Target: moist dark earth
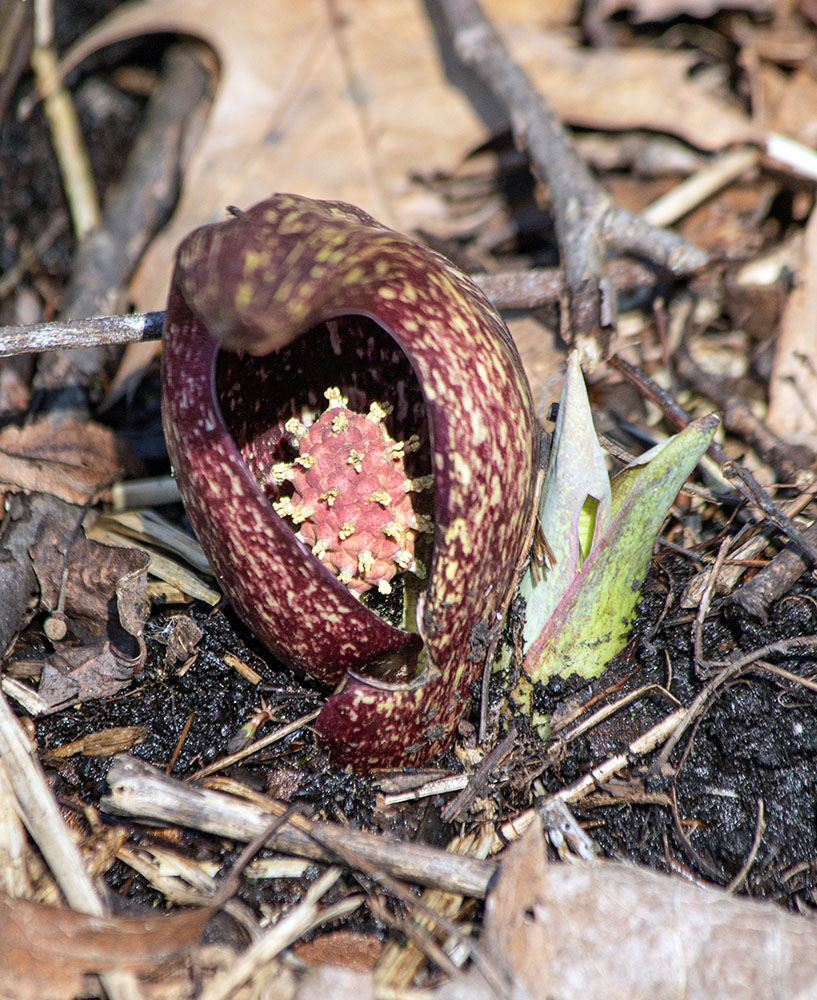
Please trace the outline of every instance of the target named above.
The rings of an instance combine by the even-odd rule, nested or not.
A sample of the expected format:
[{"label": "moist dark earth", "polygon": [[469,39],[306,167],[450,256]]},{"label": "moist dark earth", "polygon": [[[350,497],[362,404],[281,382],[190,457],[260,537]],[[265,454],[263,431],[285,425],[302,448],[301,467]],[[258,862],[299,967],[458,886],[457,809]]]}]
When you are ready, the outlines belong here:
[{"label": "moist dark earth", "polygon": [[[718,689],[675,749],[663,771],[654,770],[654,756],[638,757],[613,781],[572,806],[579,820],[604,855],[635,861],[685,878],[727,885],[743,871],[740,890],[796,910],[813,908],[817,873],[817,717],[815,692],[754,665]],[[88,733],[115,726],[141,725],[148,734],[133,752],[160,767],[167,766],[189,714],[195,719],[172,773],[181,778],[220,757],[263,700],[276,710],[275,726],[315,709],[324,695],[279,667],[229,611],[196,606],[156,611],[147,629],[148,657],[143,674],[125,693],[37,720],[37,745],[43,753]],[[535,692],[535,706],[546,713],[609,690],[609,700],[652,684],[651,691],[568,745],[558,761],[542,770],[547,745],[503,705],[500,678],[492,685],[493,742],[511,720],[518,732],[516,748],[495,773],[486,795],[455,827],[479,824],[486,798],[493,803],[494,819],[504,820],[530,805],[532,794],[554,793],[618,752],[680,704],[689,705],[708,679],[693,664],[694,615],[680,608],[679,595],[698,565],[661,549],[647,581],[632,641],[597,682],[557,679]],[[331,769],[316,737],[306,728],[231,771],[262,792],[282,793],[315,815],[443,845],[456,829],[440,820],[444,796],[386,810],[377,806],[378,775],[361,776]],[[2,189],[0,262],[3,272],[17,265],[22,250],[66,209],[43,115],[38,106],[21,122],[14,111],[32,84],[24,75],[6,109],[0,132],[0,185]],[[808,574],[771,609],[767,623],[752,617],[726,598],[714,601],[703,630],[704,655],[725,662],[781,639],[817,633],[817,584]],[[115,179],[145,103],[143,97],[119,89],[111,69],[118,57],[110,52],[82,70],[86,77],[74,90],[100,189]],[[161,444],[157,372],[152,372],[130,402],[103,415],[150,464],[151,472],[168,471]],[[78,811],[104,794],[108,759],[79,756],[48,767],[62,802]],[[56,311],[75,248],[67,219],[22,280]],[[166,631],[173,616],[184,611],[204,630],[195,661],[184,673],[164,666]],[[58,46],[62,49],[116,4],[95,2],[58,4]],[[151,901],[152,889],[116,865],[110,883],[125,899]],[[812,657],[801,654],[765,658],[803,678],[816,675]],[[131,61],[156,70],[165,39],[127,49]],[[19,641],[15,657],[34,657],[47,643],[36,621]],[[223,851],[217,840],[185,832],[180,846],[200,856]],[[264,675],[257,689],[222,661],[230,652]],[[531,246],[528,232],[524,244],[510,250],[544,258],[553,246]],[[451,750],[432,766],[458,772],[464,765]],[[15,322],[13,293],[0,302],[0,321]],[[479,722],[476,704],[460,733],[465,742]],[[721,521],[699,527],[704,540],[723,529]],[[293,885],[281,882],[269,890],[285,896]],[[161,511],[184,524],[181,507]],[[753,856],[761,809],[764,827]],[[22,424],[27,415],[18,412],[5,418]],[[110,100],[99,101],[100,86]]]}]

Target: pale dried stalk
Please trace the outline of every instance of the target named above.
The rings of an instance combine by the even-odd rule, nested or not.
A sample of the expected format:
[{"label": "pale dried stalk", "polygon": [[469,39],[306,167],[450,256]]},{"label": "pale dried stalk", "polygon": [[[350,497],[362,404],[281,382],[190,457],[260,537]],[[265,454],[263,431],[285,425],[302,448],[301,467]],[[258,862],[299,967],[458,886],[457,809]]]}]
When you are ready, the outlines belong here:
[{"label": "pale dried stalk", "polygon": [[[336,858],[333,846],[346,857],[356,856],[385,873],[410,882],[482,899],[497,869],[496,862],[467,857],[459,857],[427,845],[398,842],[390,838],[332,824],[311,824],[302,817],[296,817],[271,836],[267,843],[270,849],[332,863]],[[100,804],[106,811],[139,819],[189,827],[241,842],[248,842],[268,829],[271,816],[280,815],[287,810],[284,804],[269,800],[265,808],[216,791],[193,787],[164,775],[142,761],[120,754],[107,774],[111,793]],[[313,827],[320,832],[321,844],[317,843],[308,832]]]}]

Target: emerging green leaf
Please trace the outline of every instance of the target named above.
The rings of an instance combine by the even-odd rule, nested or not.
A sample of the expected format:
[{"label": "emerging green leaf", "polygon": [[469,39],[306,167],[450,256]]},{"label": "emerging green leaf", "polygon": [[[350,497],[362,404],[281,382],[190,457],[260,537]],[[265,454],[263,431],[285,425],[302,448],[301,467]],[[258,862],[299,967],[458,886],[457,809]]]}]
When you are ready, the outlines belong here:
[{"label": "emerging green leaf", "polygon": [[[595,432],[578,360],[570,357],[538,516],[549,549],[547,562],[538,575],[533,567],[520,588],[526,601],[525,650],[524,669],[531,681],[543,681],[554,675],[578,673],[586,677],[598,676],[613,656],[624,647],[656,539],[668,511],[683,484],[710,443],[720,420],[715,414],[706,415],[630,464],[609,484]],[[585,521],[591,526],[592,536],[581,532]]]}]

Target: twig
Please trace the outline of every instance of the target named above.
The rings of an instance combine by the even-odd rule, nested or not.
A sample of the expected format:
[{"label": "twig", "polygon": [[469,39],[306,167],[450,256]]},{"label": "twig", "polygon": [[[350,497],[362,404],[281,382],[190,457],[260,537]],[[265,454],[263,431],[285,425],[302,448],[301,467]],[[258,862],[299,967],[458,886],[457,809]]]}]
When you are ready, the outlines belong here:
[{"label": "twig", "polygon": [[483,760],[459,795],[445,806],[440,815],[441,819],[445,822],[452,822],[468,807],[476,796],[484,791],[493,772],[513,749],[517,735],[515,728],[511,726],[508,733],[491,751]]},{"label": "twig", "polygon": [[[719,465],[723,473],[749,503],[759,506],[776,527],[796,543],[812,562],[817,563],[817,545],[813,544],[774,503],[763,488],[745,467],[731,459],[721,445],[712,442],[707,452]],[[692,419],[691,415],[668,393],[636,367],[618,356],[609,359],[609,364],[659,406],[667,419],[679,429],[683,429]]]},{"label": "twig", "polygon": [[[200,121],[194,113],[205,93],[207,76],[193,45],[186,44],[170,48],[164,60],[162,77],[147,107],[142,128],[128,155],[123,174],[110,196],[100,225],[80,244],[61,310],[62,318],[105,314],[122,308],[122,291],[149,240],[167,219],[175,203],[179,179],[179,164],[188,130]],[[107,369],[116,359],[116,351],[96,344],[97,350],[46,352],[39,359],[34,385],[53,420],[74,416],[87,419],[90,393],[107,381]]]},{"label": "twig", "polygon": [[468,776],[464,774],[456,774],[429,781],[415,789],[385,795],[383,800],[384,806],[388,807],[400,803],[408,801],[415,801],[440,794],[445,794],[454,791],[458,792],[467,787],[469,780]]},{"label": "twig", "polygon": [[674,748],[690,724],[703,708],[705,704],[724,683],[772,653],[785,654],[800,648],[812,648],[817,646],[817,636],[799,636],[777,641],[755,650],[733,661],[704,661],[703,665],[708,668],[722,667],[721,672],[714,676],[698,694],[688,708],[682,711],[684,716],[664,746],[659,756],[653,764],[653,770],[659,772],[667,762]]},{"label": "twig", "polygon": [[747,468],[732,460],[727,460],[721,467],[723,472],[749,502],[757,505],[777,528],[791,539],[809,559],[813,563],[817,563],[817,546],[797,528],[791,520],[771,499]]},{"label": "twig", "polygon": [[88,156],[82,137],[75,109],[70,96],[59,80],[56,52],[53,47],[53,17],[52,0],[36,0],[34,7],[34,46],[31,57],[31,63],[41,95],[63,181],[76,236],[81,240],[99,224],[100,215],[96,190]]},{"label": "twig", "polygon": [[108,316],[88,319],[63,320],[26,326],[8,326],[0,329],[0,357],[47,351],[94,347],[115,344],[123,344],[160,338],[164,319],[164,311]]},{"label": "twig", "polygon": [[232,765],[297,731],[316,719],[320,713],[320,708],[287,724],[236,752],[219,759],[192,775],[191,779],[200,779]]},{"label": "twig", "polygon": [[[751,614],[765,621],[770,605],[788,592],[794,584],[808,568],[808,562],[803,557],[798,547],[791,542],[775,556],[768,565],[761,570],[747,583],[732,594],[732,600]],[[817,547],[817,520],[802,531],[802,536]]]},{"label": "twig", "polygon": [[762,837],[766,827],[764,803],[762,798],[758,800],[756,830],[749,853],[740,870],[725,889],[729,893],[737,892],[743,885],[756,858]]},{"label": "twig", "polygon": [[[625,753],[618,754],[604,761],[571,785],[561,789],[538,804],[538,808],[556,801],[570,802],[581,799],[600,784],[607,781],[614,775],[632,764],[634,757],[643,755],[653,750],[671,735],[684,718],[687,708],[678,708],[641,736],[630,743]],[[497,846],[501,847],[503,842],[509,842],[520,838],[537,816],[537,806],[524,811],[502,825],[498,836],[499,842]]]},{"label": "twig", "polygon": [[732,541],[727,535],[721,542],[715,561],[707,578],[706,585],[700,601],[695,620],[693,647],[694,651],[693,658],[696,669],[704,667],[703,644],[703,627],[710,605],[712,596],[718,581],[721,569]]},{"label": "twig", "polygon": [[513,59],[476,0],[440,0],[452,32],[455,49],[464,63],[477,72],[507,110],[516,144],[528,149],[535,174],[547,184],[553,204],[556,228],[565,272],[568,341],[579,348],[583,363],[593,364],[612,353],[615,331],[615,294],[608,280],[602,276],[605,249],[640,256],[677,275],[690,273],[706,264],[706,254],[669,231],[653,228],[645,220],[618,207],[592,176],[572,144],[567,133],[521,67]]},{"label": "twig", "polygon": [[[108,773],[107,779],[111,792],[100,804],[106,811],[147,821],[186,826],[241,842],[251,839],[269,824],[270,816],[286,811],[285,805],[270,800],[265,808],[210,789],[195,788],[164,775],[148,764],[125,755],[118,755]],[[395,841],[388,837],[328,824],[317,824],[326,843],[333,846],[332,852],[320,846],[306,833],[290,824],[270,837],[268,847],[298,856],[332,862],[337,855],[334,844],[347,851],[353,850],[385,872],[410,882],[483,899],[497,864],[486,860],[458,856],[426,845]],[[309,822],[300,817],[298,824]]]},{"label": "twig", "polygon": [[[563,297],[564,275],[561,268],[536,267],[523,270],[471,274],[472,280],[479,285],[498,310],[521,309],[531,309],[559,303]],[[654,272],[640,262],[626,259],[614,259],[606,263],[606,274],[618,291],[637,289],[654,282]]]},{"label": "twig", "polygon": [[723,413],[725,429],[739,437],[753,448],[764,462],[772,466],[783,481],[792,482],[814,462],[814,455],[809,448],[802,445],[792,445],[780,438],[758,419],[745,401],[732,393],[725,382],[703,372],[693,360],[685,344],[681,342],[673,355],[672,363],[677,375],[692,388],[712,401]]},{"label": "twig", "polygon": [[758,163],[760,159],[760,151],[754,147],[744,147],[739,149],[727,151],[653,202],[640,213],[648,223],[658,226],[670,225],[691,211],[718,191],[739,177]]},{"label": "twig", "polygon": [[330,868],[309,888],[301,902],[292,910],[279,919],[260,939],[252,944],[228,969],[213,980],[201,995],[201,1000],[224,1000],[251,979],[259,968],[267,964],[304,933],[315,925],[316,920],[330,920],[329,910],[323,911],[323,919],[318,905],[321,897],[336,883],[341,874],[340,869]]}]

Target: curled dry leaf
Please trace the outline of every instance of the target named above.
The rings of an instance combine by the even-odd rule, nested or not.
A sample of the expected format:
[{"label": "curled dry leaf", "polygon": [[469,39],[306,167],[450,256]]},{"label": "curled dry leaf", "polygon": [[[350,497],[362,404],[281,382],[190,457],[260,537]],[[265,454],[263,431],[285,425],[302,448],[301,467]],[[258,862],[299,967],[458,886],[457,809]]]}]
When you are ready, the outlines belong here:
[{"label": "curled dry leaf", "polygon": [[68,704],[112,695],[127,685],[141,668],[146,652],[141,633],[150,609],[146,594],[148,555],[139,549],[106,546],[58,527],[52,519],[42,524],[31,558],[40,589],[40,607],[51,615],[56,615],[64,635],[53,634],[57,647],[45,660],[38,690],[41,710],[55,711]]}]

